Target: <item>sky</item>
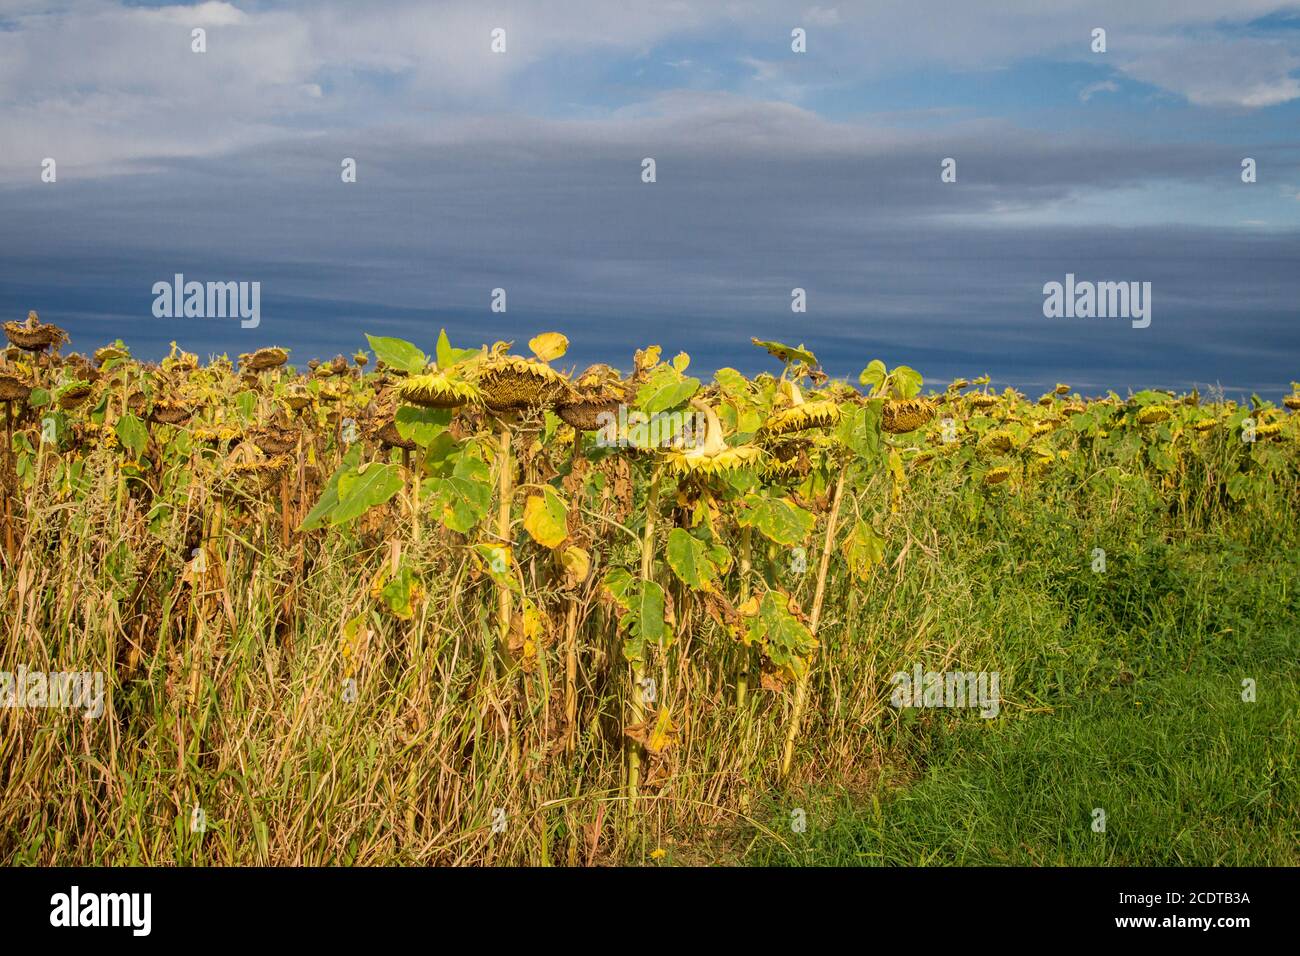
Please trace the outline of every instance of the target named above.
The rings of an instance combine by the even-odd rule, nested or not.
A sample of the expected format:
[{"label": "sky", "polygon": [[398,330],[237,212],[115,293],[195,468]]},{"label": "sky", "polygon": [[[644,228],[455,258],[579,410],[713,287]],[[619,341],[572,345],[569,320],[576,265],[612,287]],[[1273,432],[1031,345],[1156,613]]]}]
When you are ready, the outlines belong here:
[{"label": "sky", "polygon": [[[205,356],[281,344],[297,362],[365,347],[365,333],[406,337],[430,351],[441,327],[462,347],[562,330],[574,343],[563,364],[630,366],[633,350],[652,344],[692,354],[694,370],[774,368],[750,336],[809,346],[833,376],[854,376],[873,358],[915,367],[933,384],[984,374],[1027,391],[1065,381],[1084,391],[1198,386],[1276,398],[1300,377],[1300,4],[1249,0],[1090,0],[800,2],[663,0],[659,2],[206,2],[195,4],[0,0],[0,319],[22,318],[31,309],[68,330],[78,351],[123,338],[141,358],[160,358],[172,340]],[[181,273],[187,280],[261,283],[260,325],[245,329],[235,317],[155,317],[153,285]],[[1044,316],[1045,283],[1085,281],[1151,283],[1151,321]],[[955,159],[956,182],[942,181],[942,160]],[[493,289],[505,289],[505,312],[493,311]],[[1254,159],[1255,182],[1243,182],[1243,159]],[[806,311],[792,311],[793,289],[803,289]],[[644,159],[654,159],[655,182],[643,182]],[[194,52],[194,29],[203,29],[206,52]],[[342,181],[350,157],[357,181]]]}]

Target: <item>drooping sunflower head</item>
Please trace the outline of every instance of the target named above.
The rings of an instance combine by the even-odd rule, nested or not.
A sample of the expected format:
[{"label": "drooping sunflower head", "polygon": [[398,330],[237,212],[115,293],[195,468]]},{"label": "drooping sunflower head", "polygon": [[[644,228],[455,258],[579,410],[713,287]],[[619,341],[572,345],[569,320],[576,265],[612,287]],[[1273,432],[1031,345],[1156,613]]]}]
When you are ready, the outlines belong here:
[{"label": "drooping sunflower head", "polygon": [[171,400],[161,400],[155,403],[149,417],[151,421],[169,425],[179,425],[189,420],[193,414],[193,409],[182,402]]},{"label": "drooping sunflower head", "polygon": [[288,408],[296,412],[301,410],[311,403],[311,393],[305,386],[300,383],[295,382],[286,387],[283,397],[283,401]]},{"label": "drooping sunflower head", "polygon": [[759,439],[766,440],[811,429],[832,427],[840,421],[840,408],[833,400],[825,399],[806,401],[796,382],[786,380],[781,383],[790,403],[787,407],[773,412],[762,424],[759,430]]},{"label": "drooping sunflower head", "polygon": [[282,428],[271,425],[252,429],[248,436],[257,447],[268,456],[276,456],[285,454],[297,447],[300,435],[296,429]]},{"label": "drooping sunflower head", "polygon": [[13,321],[4,323],[4,332],[9,341],[21,349],[28,351],[43,351],[48,348],[58,346],[68,341],[68,337],[65,331],[56,325],[41,323],[36,312],[30,311],[24,323]]},{"label": "drooping sunflower head", "polygon": [[405,379],[397,386],[397,396],[404,403],[422,407],[446,409],[458,407],[479,400],[478,390],[471,383],[453,378],[442,372],[433,371]]},{"label": "drooping sunflower head", "polygon": [[93,385],[89,382],[82,380],[74,380],[56,389],[53,395],[54,400],[61,410],[69,410],[77,407],[84,403],[91,395],[93,391]]},{"label": "drooping sunflower head", "polygon": [[628,389],[617,372],[608,365],[598,364],[589,367],[573,381],[572,394],[556,405],[556,414],[569,425],[578,430],[590,431],[601,427],[609,414],[616,414],[620,404],[626,401]]},{"label": "drooping sunflower head", "polygon": [[982,392],[977,392],[967,395],[967,401],[971,407],[979,409],[989,408],[997,405],[1000,397]]},{"label": "drooping sunflower head", "polygon": [[348,360],[340,353],[328,362],[320,363],[312,370],[312,374],[320,378],[329,378],[344,375],[350,371],[351,367]]},{"label": "drooping sunflower head", "polygon": [[763,468],[763,478],[771,483],[802,479],[810,472],[812,463],[808,453],[813,443],[810,439],[797,437],[791,438],[786,437],[766,443],[763,448],[767,454]]},{"label": "drooping sunflower head", "polygon": [[102,367],[107,363],[114,360],[126,359],[130,357],[130,352],[126,347],[115,343],[97,349],[94,353],[94,360],[96,365]]},{"label": "drooping sunflower head", "polygon": [[1215,428],[1218,422],[1213,418],[1203,418],[1192,423],[1191,427],[1198,433],[1205,433]]},{"label": "drooping sunflower head", "polygon": [[0,371],[0,401],[24,402],[30,396],[33,386],[25,377],[15,370],[7,368]]},{"label": "drooping sunflower head", "polygon": [[287,350],[277,347],[258,348],[253,354],[240,356],[240,365],[245,372],[260,372],[283,366],[287,361],[289,354]]},{"label": "drooping sunflower head", "polygon": [[1055,386],[1054,393],[1057,395],[1065,395],[1069,394],[1071,390],[1069,385],[1061,383],[1059,383]]},{"label": "drooping sunflower head", "polygon": [[765,457],[763,451],[755,445],[728,446],[723,437],[721,424],[713,407],[695,398],[690,405],[705,416],[705,433],[702,440],[686,450],[674,450],[665,455],[665,463],[670,471],[682,477],[706,477],[746,470],[761,465]]},{"label": "drooping sunflower head", "polygon": [[979,443],[980,449],[985,452],[1004,453],[1008,452],[1012,446],[1012,436],[1010,432],[1004,429],[994,429],[983,436]]},{"label": "drooping sunflower head", "polygon": [[1285,407],[1293,411],[1300,410],[1300,394],[1293,394],[1285,397],[1283,401]]},{"label": "drooping sunflower head", "polygon": [[1278,436],[1281,432],[1282,427],[1281,423],[1275,422],[1268,422],[1257,425],[1256,430],[1256,434],[1257,438],[1270,438]]},{"label": "drooping sunflower head", "polygon": [[572,394],[568,380],[542,361],[506,354],[505,343],[499,343],[477,369],[477,384],[485,404],[493,411],[507,411],[547,407],[564,400]]},{"label": "drooping sunflower head", "polygon": [[885,432],[892,434],[903,434],[917,430],[929,422],[935,416],[935,405],[928,400],[920,397],[910,399],[893,399],[885,401],[882,410],[882,427]]},{"label": "drooping sunflower head", "polygon": [[1171,415],[1171,411],[1168,407],[1160,405],[1150,405],[1141,409],[1137,415],[1137,422],[1143,425],[1147,425],[1161,423],[1170,419]]},{"label": "drooping sunflower head", "polygon": [[1006,466],[998,466],[988,470],[983,477],[983,482],[987,487],[1005,482],[1011,476],[1011,469]]}]

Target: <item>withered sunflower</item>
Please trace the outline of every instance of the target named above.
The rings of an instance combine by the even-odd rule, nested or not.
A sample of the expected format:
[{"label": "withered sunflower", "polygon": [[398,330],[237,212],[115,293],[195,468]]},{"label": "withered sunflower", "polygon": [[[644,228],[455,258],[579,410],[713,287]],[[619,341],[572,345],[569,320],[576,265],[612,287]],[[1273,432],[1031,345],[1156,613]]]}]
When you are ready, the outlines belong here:
[{"label": "withered sunflower", "polygon": [[1276,422],[1258,424],[1255,431],[1257,438],[1270,438],[1279,435],[1282,427],[1280,423]]},{"label": "withered sunflower", "polygon": [[397,396],[404,403],[422,407],[446,409],[459,407],[479,399],[478,391],[472,384],[452,378],[441,372],[431,372],[404,379],[397,387]]},{"label": "withered sunflower", "polygon": [[69,340],[63,329],[55,325],[41,323],[35,311],[29,311],[26,320],[21,323],[14,321],[4,323],[4,332],[9,341],[23,350],[37,352],[52,347],[56,347]]},{"label": "withered sunflower", "polygon": [[805,401],[797,384],[787,380],[783,384],[790,398],[790,406],[771,414],[758,430],[762,439],[771,438],[815,428],[834,426],[840,419],[840,408],[831,400]]},{"label": "withered sunflower", "polygon": [[285,390],[283,397],[285,405],[293,411],[298,412],[311,403],[311,393],[307,388],[299,383],[291,383]]},{"label": "withered sunflower", "polygon": [[155,403],[149,417],[154,422],[169,425],[179,425],[189,420],[193,414],[193,409],[178,401],[166,400],[160,400]]},{"label": "withered sunflower", "polygon": [[573,383],[572,396],[556,405],[556,414],[567,424],[579,431],[591,431],[602,427],[602,415],[615,415],[620,405],[626,400],[626,387],[615,370],[607,365],[597,364],[589,367]]},{"label": "withered sunflower", "polygon": [[278,347],[267,347],[258,349],[250,355],[240,355],[240,365],[246,372],[259,372],[281,367],[286,363],[289,355],[288,350]]},{"label": "withered sunflower", "polygon": [[505,354],[503,350],[492,355],[479,366],[477,383],[484,402],[491,411],[506,411],[549,406],[568,398],[572,393],[567,379],[544,363],[536,360]]},{"label": "withered sunflower", "polygon": [[903,434],[917,430],[929,422],[935,416],[935,406],[924,398],[886,400],[883,405],[882,414],[882,427],[885,432],[892,434]]},{"label": "withered sunflower", "polygon": [[259,449],[269,456],[279,456],[297,448],[300,433],[297,429],[282,428],[268,425],[251,430],[248,436]]},{"label": "withered sunflower", "polygon": [[681,476],[713,476],[748,469],[761,463],[765,456],[761,449],[753,445],[727,447],[723,437],[721,423],[712,407],[695,398],[690,405],[704,414],[706,422],[704,439],[686,451],[673,450],[664,457],[669,470]]},{"label": "withered sunflower", "polygon": [[414,440],[402,438],[396,427],[396,422],[392,417],[388,417],[377,427],[372,430],[371,434],[380,444],[386,447],[395,447],[407,451],[413,450],[418,446]]},{"label": "withered sunflower", "polygon": [[1004,453],[1010,450],[1012,446],[1012,436],[1008,431],[1001,429],[996,429],[983,436],[979,443],[980,450]]},{"label": "withered sunflower", "polygon": [[116,359],[124,359],[130,357],[130,353],[126,348],[115,345],[108,345],[94,351],[94,360],[97,365],[102,367],[106,362]]},{"label": "withered sunflower", "polygon": [[54,400],[61,410],[69,410],[77,407],[84,403],[91,395],[94,389],[90,382],[78,380],[65,385],[55,391]]},{"label": "withered sunflower", "polygon": [[1011,476],[1011,469],[1006,466],[998,466],[987,471],[984,476],[983,483],[988,486],[999,484],[1006,481]]},{"label": "withered sunflower", "polygon": [[1155,424],[1164,422],[1170,419],[1171,415],[1171,411],[1168,407],[1159,405],[1151,405],[1143,408],[1137,413],[1137,423],[1144,425]]},{"label": "withered sunflower", "polygon": [[1293,410],[1300,410],[1300,395],[1293,394],[1285,397],[1283,401],[1286,408]]},{"label": "withered sunflower", "polygon": [[15,401],[21,402],[26,401],[34,387],[25,378],[15,371],[9,370],[0,370],[0,401],[10,402]]}]

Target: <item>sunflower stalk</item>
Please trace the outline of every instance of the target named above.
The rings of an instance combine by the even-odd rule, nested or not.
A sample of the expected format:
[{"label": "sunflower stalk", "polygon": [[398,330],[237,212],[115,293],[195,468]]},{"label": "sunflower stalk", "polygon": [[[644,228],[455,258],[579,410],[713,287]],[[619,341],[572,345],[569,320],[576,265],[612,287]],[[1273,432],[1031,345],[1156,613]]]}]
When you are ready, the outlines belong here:
[{"label": "sunflower stalk", "polygon": [[[809,632],[816,639],[824,598],[825,586],[845,482],[845,469],[841,467],[833,496],[820,561],[813,603],[809,621]],[[790,723],[786,734],[780,767],[779,778],[783,780],[788,776],[792,763],[795,746],[806,705],[815,656],[814,650],[798,683]]]},{"label": "sunflower stalk", "polygon": [[[654,567],[654,542],[656,518],[659,502],[661,482],[661,471],[655,470],[648,489],[646,504],[646,516],[641,549],[640,579],[643,584],[652,580]],[[636,726],[645,720],[645,711],[642,687],[644,676],[644,664],[634,664],[630,701],[631,723]],[[628,796],[633,807],[638,798],[641,764],[641,750],[639,744],[630,741],[628,764]]]}]

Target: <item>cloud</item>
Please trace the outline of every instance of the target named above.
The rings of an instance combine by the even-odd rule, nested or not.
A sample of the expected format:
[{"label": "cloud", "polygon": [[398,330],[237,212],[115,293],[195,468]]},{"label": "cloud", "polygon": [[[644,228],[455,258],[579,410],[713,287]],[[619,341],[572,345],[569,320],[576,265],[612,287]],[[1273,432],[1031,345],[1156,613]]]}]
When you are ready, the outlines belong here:
[{"label": "cloud", "polygon": [[1087,102],[1096,94],[1102,92],[1119,92],[1119,85],[1113,81],[1108,80],[1092,83],[1082,89],[1079,94],[1079,98],[1081,102]]},{"label": "cloud", "polygon": [[1218,37],[1201,39],[1158,39],[1143,41],[1148,48],[1126,62],[1121,61],[1119,68],[1128,76],[1179,94],[1197,106],[1257,109],[1286,103],[1300,97],[1300,80],[1290,75],[1300,67],[1300,56],[1292,42],[1255,37],[1227,40]]},{"label": "cloud", "polygon": [[[698,0],[619,5],[600,0],[500,0],[489,7],[476,0],[392,0],[359,6],[341,1],[138,6],[107,0],[8,2],[0,10],[0,178],[27,176],[46,155],[84,176],[117,173],[137,159],[213,155],[282,138],[391,124],[440,121],[444,116],[554,112],[561,104],[575,112],[630,106],[681,81],[661,77],[659,89],[611,81],[609,75],[659,49],[667,62],[698,61],[701,43],[730,51],[727,61],[748,64],[751,74],[737,76],[732,91],[803,103],[819,92],[867,87],[901,71],[1002,69],[1028,59],[1085,59],[1089,26],[1106,24],[1116,64],[1127,76],[1184,95],[1195,105],[1262,108],[1298,97],[1295,41],[1288,36],[1225,38],[1223,31],[1287,7],[1275,0],[1208,0],[1142,4],[1113,0],[1091,3],[1086,21],[1074,9],[1030,0],[1007,0],[992,10],[961,2],[940,3],[934,16],[918,16],[913,0],[886,0],[868,5],[816,5],[794,14],[779,0],[720,3]],[[809,52],[797,58],[787,52],[791,20],[801,16],[811,31]],[[208,53],[191,53],[189,30],[200,24],[208,30]],[[508,53],[492,54],[488,32],[498,26],[507,30]],[[694,80],[726,85],[727,76],[692,69]]]},{"label": "cloud", "polygon": [[[1283,384],[1300,339],[1293,317],[1300,229],[1240,230],[1163,220],[1164,206],[1142,227],[1017,221],[1006,210],[1041,210],[1124,183],[1179,182],[1195,187],[1234,158],[1215,145],[1159,144],[1089,133],[1048,138],[1006,123],[974,124],[939,134],[833,122],[788,104],[676,93],[602,120],[466,116],[419,131],[376,128],[360,142],[349,132],[244,148],[216,159],[186,156],[104,184],[89,179],[4,189],[1,225],[0,308],[17,316],[32,308],[71,329],[78,349],[121,335],[149,355],[173,339],[200,351],[248,351],[252,335],[216,321],[161,321],[150,317],[151,285],[180,271],[195,279],[262,281],[263,317],[257,344],[274,341],[309,357],[356,348],[364,333],[401,335],[427,345],[442,324],[459,343],[521,338],[556,326],[574,337],[573,361],[626,361],[633,347],[655,342],[692,352],[701,367],[746,363],[748,336],[808,342],[838,374],[855,374],[870,356],[906,361],[933,377],[988,372],[1020,384],[1068,370],[1118,386],[1216,378],[1225,368]],[[1151,335],[1041,319],[1041,284],[1071,272],[1096,279],[1154,281],[1156,310]],[[959,184],[939,183],[940,146],[961,158]],[[658,183],[640,183],[640,158],[650,153],[658,159]],[[810,313],[793,315],[788,298],[795,285],[808,290]],[[358,183],[340,182],[339,157],[358,158]],[[488,312],[489,291],[508,290],[509,313]]]}]

